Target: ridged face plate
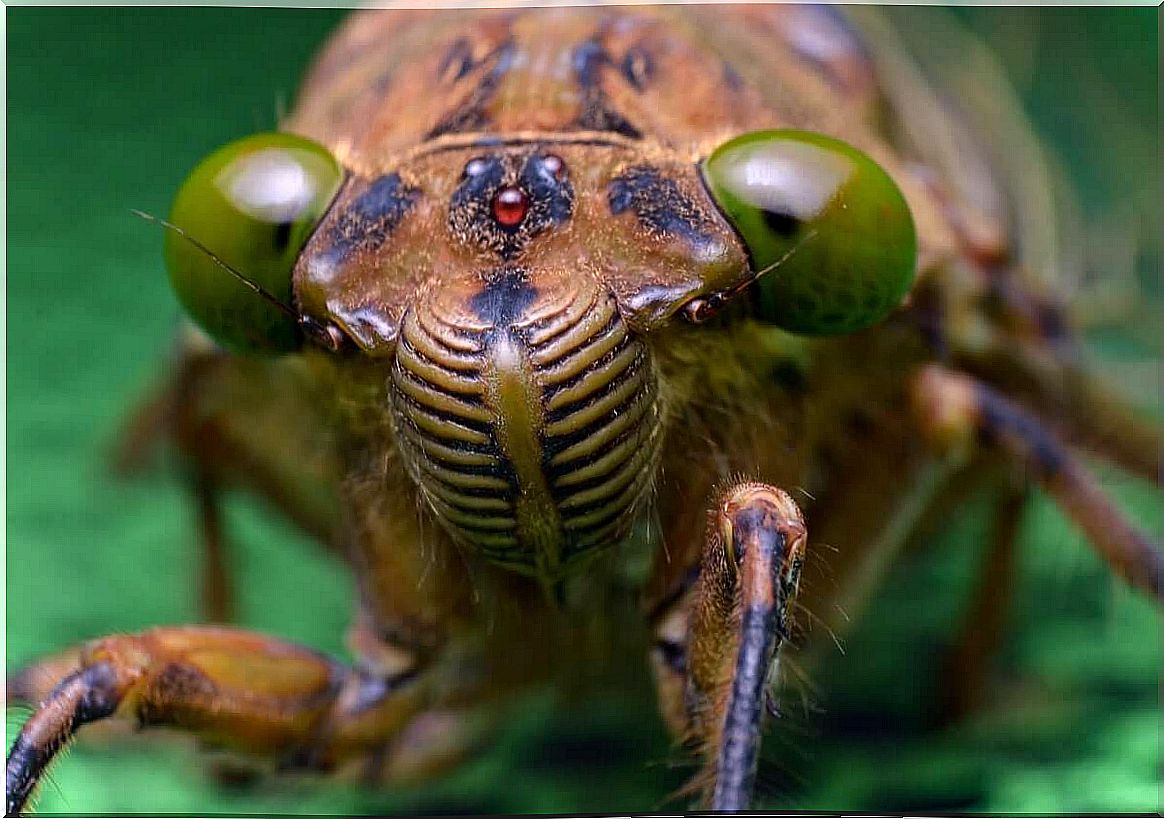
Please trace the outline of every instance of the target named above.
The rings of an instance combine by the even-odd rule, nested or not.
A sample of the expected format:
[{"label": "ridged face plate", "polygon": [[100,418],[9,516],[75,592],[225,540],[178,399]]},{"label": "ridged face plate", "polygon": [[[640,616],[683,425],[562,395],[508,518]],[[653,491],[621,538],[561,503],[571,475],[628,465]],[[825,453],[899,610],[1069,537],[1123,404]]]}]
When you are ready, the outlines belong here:
[{"label": "ridged face plate", "polygon": [[627,329],[610,294],[583,275],[530,283],[520,268],[504,268],[489,277],[451,284],[419,300],[404,318],[391,377],[390,393],[398,445],[411,473],[435,516],[458,541],[477,549],[495,563],[541,577],[555,579],[580,558],[625,536],[635,508],[650,489],[661,446],[660,414],[653,366],[647,347]]}]

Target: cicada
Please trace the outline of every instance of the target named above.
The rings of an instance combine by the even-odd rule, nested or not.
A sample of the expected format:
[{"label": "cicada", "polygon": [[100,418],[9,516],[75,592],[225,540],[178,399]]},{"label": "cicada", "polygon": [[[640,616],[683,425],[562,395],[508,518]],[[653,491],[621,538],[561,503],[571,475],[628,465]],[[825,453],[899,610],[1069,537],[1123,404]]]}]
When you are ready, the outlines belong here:
[{"label": "cicada", "polygon": [[1164,561],[1157,546],[1101,492],[1079,449],[1152,479],[1159,435],[1080,367],[1061,299],[1035,271],[1021,189],[993,176],[990,151],[975,142],[874,16],[789,6],[360,11],[322,49],[280,129],[231,142],[191,171],[163,224],[169,280],[195,325],[184,334],[171,377],[132,420],[123,453],[129,463],[156,444],[176,452],[193,489],[205,544],[207,620],[226,620],[230,598],[222,561],[221,496],[230,489],[251,491],[345,562],[357,588],[348,660],[229,625],[174,626],[103,638],[16,672],[9,695],[36,705],[8,752],[7,811],[19,812],[61,748],[93,722],[175,730],[278,769],[351,775],[383,786],[445,772],[473,753],[531,690],[578,687],[604,665],[647,664],[666,726],[698,766],[688,793],[714,811],[751,807],[765,722],[778,732],[788,667],[811,674],[926,517],[972,490],[1004,490],[966,638],[956,647],[950,709],[975,701],[1026,488],[1040,486],[1126,583],[1159,600]]}]

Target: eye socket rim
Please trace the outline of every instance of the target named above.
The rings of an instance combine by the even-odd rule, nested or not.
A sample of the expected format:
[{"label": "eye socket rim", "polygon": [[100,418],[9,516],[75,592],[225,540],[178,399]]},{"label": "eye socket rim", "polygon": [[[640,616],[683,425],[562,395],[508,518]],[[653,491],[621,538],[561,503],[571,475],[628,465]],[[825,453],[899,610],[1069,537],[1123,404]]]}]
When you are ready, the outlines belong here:
[{"label": "eye socket rim", "polygon": [[[185,177],[171,204],[169,221],[187,234],[185,238],[177,231],[167,231],[164,246],[165,265],[172,289],[188,317],[219,344],[236,353],[270,355],[296,351],[311,342],[330,350],[337,347],[307,330],[308,318],[295,309],[292,276],[300,255],[337,200],[351,175],[327,147],[297,133],[272,131],[251,134],[226,143],[204,157]],[[283,150],[311,187],[296,217],[288,222],[264,221],[234,202],[221,184],[233,166],[240,166],[261,152]],[[285,306],[284,311],[227,272],[209,258],[206,249],[219,256],[223,264]]]},{"label": "eye socket rim", "polygon": [[[853,145],[824,133],[782,127],[744,132],[725,141],[697,163],[700,179],[717,210],[736,235],[748,256],[752,277],[746,284],[727,294],[724,302],[746,291],[752,296],[756,312],[762,320],[789,332],[806,336],[829,337],[852,334],[881,323],[899,307],[912,288],[917,276],[918,244],[916,222],[900,185],[880,163]],[[790,308],[772,304],[781,294],[770,292],[781,278],[771,275],[788,261],[781,254],[793,248],[786,246],[762,262],[758,260],[772,243],[772,230],[765,224],[765,234],[754,236],[755,222],[763,220],[760,209],[728,189],[712,165],[733,150],[755,146],[766,142],[809,145],[828,152],[837,152],[853,165],[854,170],[836,189],[812,219],[802,222],[798,229],[803,240],[804,228],[823,216],[825,225],[836,213],[835,206],[853,184],[880,189],[886,198],[869,203],[856,194],[840,208],[841,212],[858,211],[867,216],[875,210],[890,212],[899,224],[892,241],[867,247],[893,246],[882,256],[897,255],[897,262],[875,276],[866,276],[880,292],[876,309],[869,308],[870,296],[867,292],[864,307],[849,314],[848,321],[841,324],[820,325],[794,313]],[[863,207],[849,208],[855,202]]]}]

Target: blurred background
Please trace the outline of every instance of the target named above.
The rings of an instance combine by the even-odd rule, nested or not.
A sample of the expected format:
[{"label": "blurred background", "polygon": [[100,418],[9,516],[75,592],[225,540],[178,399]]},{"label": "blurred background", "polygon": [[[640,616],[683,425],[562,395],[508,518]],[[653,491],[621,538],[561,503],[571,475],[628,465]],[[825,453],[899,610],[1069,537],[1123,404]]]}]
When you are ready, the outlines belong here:
[{"label": "blurred background", "polygon": [[[116,483],[105,471],[117,423],[160,368],[178,317],[160,263],[161,232],[130,214],[131,207],[162,215],[184,176],[201,157],[235,137],[275,127],[311,54],[344,13],[336,9],[7,9],[7,667],[99,635],[197,619],[192,514],[176,482]],[[956,727],[927,728],[940,651],[954,633],[987,527],[984,501],[969,503],[928,552],[908,555],[893,571],[871,612],[814,682],[815,689],[770,738],[761,783],[763,803],[786,809],[940,812],[1155,812],[1161,809],[1160,616],[1154,606],[1122,587],[1044,499],[1038,496],[1023,517],[1019,586],[989,705]],[[958,9],[955,16],[995,48],[1057,163],[1079,191],[1072,239],[1082,241],[1081,296],[1095,313],[1115,317],[1089,333],[1091,355],[1148,403],[1157,401],[1160,333],[1158,294],[1157,21],[1155,9]],[[445,780],[420,788],[378,793],[295,780],[224,791],[186,748],[165,744],[101,747],[84,742],[57,765],[39,800],[41,811],[89,813],[611,812],[683,807],[667,797],[685,781],[646,688],[606,692],[555,715],[548,701],[532,700],[488,752]],[[261,511],[240,500],[230,508],[241,623],[340,655],[350,609],[350,581],[337,564]],[[1151,532],[1164,533],[1160,490],[1101,468],[1106,487]],[[927,31],[939,9],[900,8],[897,22]]]}]

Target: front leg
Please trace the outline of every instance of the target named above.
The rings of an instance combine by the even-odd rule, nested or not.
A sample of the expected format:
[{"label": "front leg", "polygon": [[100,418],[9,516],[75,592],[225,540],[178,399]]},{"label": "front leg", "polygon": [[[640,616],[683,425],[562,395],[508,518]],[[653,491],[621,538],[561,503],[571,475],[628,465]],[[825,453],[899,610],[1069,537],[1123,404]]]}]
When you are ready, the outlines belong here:
[{"label": "front leg", "polygon": [[78,666],[46,695],[21,730],[9,753],[6,770],[6,815],[19,813],[55,756],[85,724],[108,719],[142,727],[159,726],[178,728],[213,744],[288,765],[328,770],[376,752],[424,707],[428,698],[428,675],[409,669],[389,678],[352,669],[305,648],[241,630],[215,627],[158,628],[138,635],[108,637],[89,644],[80,654]]},{"label": "front leg", "polygon": [[[671,722],[697,744],[704,759],[703,787],[713,811],[737,811],[749,809],[759,753],[761,724],[765,708],[766,684],[783,640],[787,640],[807,536],[803,518],[795,502],[783,491],[762,483],[741,483],[724,491],[710,511],[699,576],[678,611],[686,610],[686,642],[674,643],[675,634],[662,636],[658,645],[667,662],[657,665],[664,698],[668,689],[666,675],[681,671],[685,676],[684,687],[670,686],[672,692],[682,690],[683,704],[664,703],[664,710],[672,715]],[[675,617],[662,617],[663,629],[674,628]]]}]

